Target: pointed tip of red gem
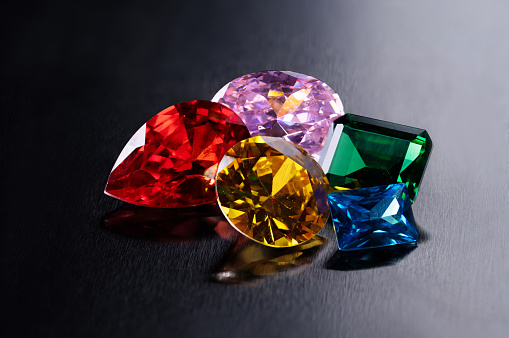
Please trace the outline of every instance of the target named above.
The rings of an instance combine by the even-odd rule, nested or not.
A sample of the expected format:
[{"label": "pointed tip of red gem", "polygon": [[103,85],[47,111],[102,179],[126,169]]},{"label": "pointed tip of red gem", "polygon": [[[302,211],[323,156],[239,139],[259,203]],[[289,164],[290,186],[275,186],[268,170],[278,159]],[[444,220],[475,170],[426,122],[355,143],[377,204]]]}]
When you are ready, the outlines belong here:
[{"label": "pointed tip of red gem", "polygon": [[213,180],[219,162],[226,151],[238,142],[249,137],[248,129],[232,110],[221,104],[208,101],[190,101],[177,104],[162,111],[151,119],[134,134],[121,153],[112,170],[104,191],[106,195],[137,205],[164,208],[173,208],[199,205],[214,202],[216,198]]}]

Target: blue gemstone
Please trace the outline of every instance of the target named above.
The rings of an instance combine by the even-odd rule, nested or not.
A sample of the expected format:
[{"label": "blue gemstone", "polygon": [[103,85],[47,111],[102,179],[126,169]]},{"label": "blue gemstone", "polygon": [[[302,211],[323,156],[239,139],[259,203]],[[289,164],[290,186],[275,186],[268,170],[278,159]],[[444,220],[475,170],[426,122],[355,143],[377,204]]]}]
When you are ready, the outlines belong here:
[{"label": "blue gemstone", "polygon": [[418,236],[413,218],[404,215],[411,205],[410,197],[404,183],[387,185],[335,192],[328,195],[329,205],[334,226],[336,231],[339,249],[345,251],[383,247],[400,244],[416,243]]}]

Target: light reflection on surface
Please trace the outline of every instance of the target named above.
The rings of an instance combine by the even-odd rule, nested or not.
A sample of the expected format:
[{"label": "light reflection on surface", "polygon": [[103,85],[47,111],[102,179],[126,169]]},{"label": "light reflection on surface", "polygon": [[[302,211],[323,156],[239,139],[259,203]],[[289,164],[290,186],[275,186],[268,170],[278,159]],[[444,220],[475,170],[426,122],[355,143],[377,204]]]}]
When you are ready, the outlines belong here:
[{"label": "light reflection on surface", "polygon": [[171,243],[189,243],[196,244],[202,239],[216,237],[233,242],[231,248],[224,258],[218,269],[212,274],[212,281],[227,284],[241,284],[246,283],[287,271],[297,271],[299,267],[309,265],[328,240],[318,235],[298,246],[287,248],[276,248],[264,246],[241,235],[229,224],[216,204],[203,205],[190,208],[169,209],[151,208],[127,204],[104,217],[104,226],[117,233],[131,237],[146,240]]},{"label": "light reflection on surface", "polygon": [[343,251],[338,251],[326,262],[326,268],[332,270],[343,270],[341,271],[356,270],[369,269],[386,266],[395,265],[413,251],[417,247],[417,243],[410,243],[375,249],[371,249],[351,251],[347,252]]},{"label": "light reflection on surface", "polygon": [[228,223],[225,219],[217,204],[211,204],[185,208],[164,209],[160,208],[151,208],[127,204],[121,207],[108,215],[104,219],[104,226],[117,233],[140,239],[162,242],[186,242],[193,241],[217,235],[224,239],[232,239],[236,237],[237,233]]},{"label": "light reflection on surface", "polygon": [[286,271],[292,270],[310,264],[319,251],[321,250],[328,241],[326,238],[317,235],[308,241],[300,245],[289,248],[277,248],[267,247],[250,240],[243,236],[239,237],[236,241],[220,266],[212,275],[212,280],[216,282],[227,284],[242,284],[252,282],[261,278],[274,275]]}]

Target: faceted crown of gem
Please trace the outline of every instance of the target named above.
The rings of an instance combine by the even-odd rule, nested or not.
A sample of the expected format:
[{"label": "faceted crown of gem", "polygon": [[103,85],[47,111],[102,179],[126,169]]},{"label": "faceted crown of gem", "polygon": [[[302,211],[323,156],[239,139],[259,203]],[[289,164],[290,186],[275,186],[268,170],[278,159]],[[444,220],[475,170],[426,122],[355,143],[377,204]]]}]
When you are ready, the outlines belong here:
[{"label": "faceted crown of gem", "polygon": [[337,188],[355,188],[375,186],[396,183],[405,183],[408,189],[411,201],[414,202],[432,149],[432,141],[428,134],[425,130],[396,124],[351,114],[347,114],[334,121],[334,125],[329,134],[326,147],[320,155],[319,161],[327,175],[331,185]]},{"label": "faceted crown of gem", "polygon": [[383,186],[379,186],[331,193],[328,197],[333,223],[337,233],[338,245],[341,250],[351,250],[373,248],[399,244],[414,243],[418,237],[412,217],[407,217],[404,213],[409,209],[411,204],[406,184],[399,183]]},{"label": "faceted crown of gem", "polygon": [[116,162],[109,177],[105,190],[106,194],[130,203],[145,206],[167,208],[191,206],[214,202],[216,198],[214,185],[217,166],[225,152],[238,142],[249,137],[249,132],[239,117],[230,109],[217,103],[206,101],[190,101],[177,104],[162,111],[141,127],[128,142]]},{"label": "faceted crown of gem", "polygon": [[346,190],[329,194],[328,198],[330,202],[331,208],[338,208],[342,211],[334,214],[340,218],[341,223],[361,221],[361,222],[384,218],[393,217],[401,214],[407,210],[411,203],[408,197],[408,192],[404,184],[391,184],[393,185],[379,186],[360,189]]},{"label": "faceted crown of gem", "polygon": [[344,114],[342,103],[338,95],[325,83],[311,76],[287,71],[263,71],[245,75],[238,78],[225,85],[214,97],[212,101],[224,104],[234,110],[242,119],[248,128],[252,136],[267,136],[282,137],[286,140],[299,145],[313,156],[322,150],[332,120]]},{"label": "faceted crown of gem", "polygon": [[323,172],[318,164],[308,156],[304,150],[282,139],[257,136],[240,142],[227,151],[219,166],[216,182],[219,203],[225,215],[233,226],[243,234],[262,244],[275,247],[288,247],[300,244],[312,238],[325,224],[329,215],[327,200],[327,183]]}]

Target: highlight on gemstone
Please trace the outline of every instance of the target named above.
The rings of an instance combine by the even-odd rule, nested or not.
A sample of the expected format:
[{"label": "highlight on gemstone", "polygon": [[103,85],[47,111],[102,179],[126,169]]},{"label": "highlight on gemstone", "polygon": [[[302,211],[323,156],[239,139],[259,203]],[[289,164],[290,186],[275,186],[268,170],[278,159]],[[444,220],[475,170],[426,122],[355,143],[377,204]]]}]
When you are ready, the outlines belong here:
[{"label": "highlight on gemstone", "polygon": [[427,165],[432,148],[432,142],[426,130],[406,126],[351,114],[347,114],[335,120],[329,134],[325,147],[318,160],[327,176],[331,185],[337,189],[348,188],[353,189],[397,183],[403,183],[407,186],[411,202],[414,202]]},{"label": "highlight on gemstone", "polygon": [[162,111],[152,118],[138,130],[123,149],[110,174],[105,190],[106,194],[127,202],[143,206],[170,208],[192,206],[214,202],[216,198],[214,183],[218,164],[227,150],[240,141],[249,137],[248,130],[240,118],[230,109],[220,104],[208,101],[190,101],[177,104]]},{"label": "highlight on gemstone", "polygon": [[328,196],[332,220],[336,232],[339,249],[344,251],[376,248],[402,244],[416,243],[418,236],[413,218],[405,212],[411,213],[410,207],[411,203],[406,185],[402,183],[334,192]]},{"label": "highlight on gemstone", "polygon": [[277,247],[291,247],[307,241],[320,231],[327,221],[329,214],[327,202],[327,181],[321,168],[303,149],[279,138],[256,136],[240,142],[227,151],[220,163],[216,178],[216,185],[219,203],[223,212],[234,228],[255,241],[268,246]]},{"label": "highlight on gemstone", "polygon": [[252,136],[268,136],[281,137],[300,146],[313,156],[322,150],[328,132],[332,122],[336,118],[344,114],[343,105],[338,95],[325,83],[313,77],[295,72],[273,70],[257,72],[242,76],[226,84],[211,100],[226,105],[235,111],[242,119],[248,128]]}]

